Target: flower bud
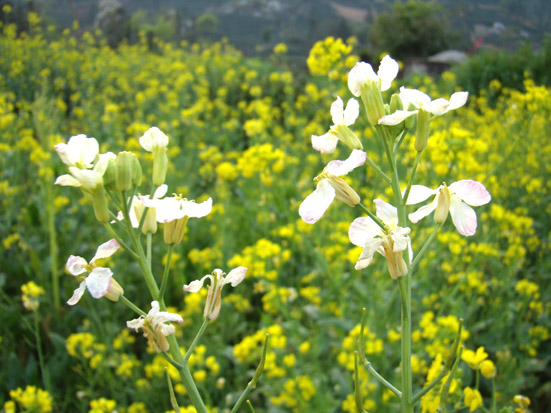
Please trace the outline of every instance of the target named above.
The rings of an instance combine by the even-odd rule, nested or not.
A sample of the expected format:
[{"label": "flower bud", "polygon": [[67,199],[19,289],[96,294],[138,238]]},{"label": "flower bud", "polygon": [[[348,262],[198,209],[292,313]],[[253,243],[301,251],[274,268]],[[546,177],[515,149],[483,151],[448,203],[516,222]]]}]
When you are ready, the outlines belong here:
[{"label": "flower bud", "polygon": [[146,210],[146,216],[143,223],[141,231],[145,236],[149,231],[154,235],[157,231],[156,211],[155,208],[147,208],[147,212],[145,207],[142,202],[134,202],[133,207],[136,218],[138,222],[141,222],[142,216]]},{"label": "flower bud", "polygon": [[488,359],[481,362],[480,367],[480,371],[483,376],[489,380],[495,377],[496,373],[496,368],[494,364],[491,360]]},{"label": "flower bud", "polygon": [[132,159],[133,164],[132,165],[132,182],[133,186],[137,187],[140,186],[143,180],[142,168],[140,163],[138,157],[133,154],[134,155]]},{"label": "flower bud", "polygon": [[90,192],[83,191],[86,196],[91,200],[96,218],[99,222],[104,223],[108,222],[110,219],[108,204],[104,188],[101,186],[94,191]]},{"label": "flower bud", "polygon": [[154,154],[153,167],[153,185],[158,186],[164,184],[168,167],[168,159],[166,151],[166,147],[159,147],[152,153]]},{"label": "flower bud", "polygon": [[129,190],[133,187],[132,183],[133,179],[133,158],[135,155],[130,152],[126,151],[119,153],[115,162],[116,170],[116,189],[119,191],[125,191]]},{"label": "flower bud", "polygon": [[436,223],[441,224],[445,222],[447,218],[449,211],[450,207],[451,195],[446,183],[443,183],[438,196],[437,206],[434,215],[434,220]]},{"label": "flower bud", "polygon": [[361,98],[365,108],[367,117],[369,122],[373,125],[378,125],[379,119],[386,115],[384,104],[381,91],[378,82],[368,81],[362,89]]},{"label": "flower bud", "polygon": [[178,244],[182,241],[185,231],[188,219],[188,216],[184,216],[183,218],[173,220],[164,224],[164,242],[169,245],[172,244]]},{"label": "flower bud", "polygon": [[117,172],[116,171],[115,160],[111,159],[107,161],[107,166],[103,175],[103,185],[109,189],[115,189]]},{"label": "flower bud", "polygon": [[426,148],[429,136],[430,125],[430,121],[431,113],[426,111],[420,108],[417,117],[417,122],[416,137],[414,145],[416,150],[420,152]]},{"label": "flower bud", "polygon": [[326,174],[326,177],[331,185],[336,191],[336,198],[351,207],[354,207],[360,203],[361,199],[354,189],[343,179],[337,176],[329,174]]},{"label": "flower bud", "polygon": [[362,149],[363,147],[361,142],[355,134],[348,126],[342,125],[337,125],[331,129],[328,133],[334,134],[346,145],[352,150],[357,149]]},{"label": "flower bud", "polygon": [[110,301],[117,302],[118,301],[120,296],[124,294],[124,290],[123,289],[117,281],[113,278],[111,278],[109,287],[108,292],[103,296],[106,298],[110,300]]}]

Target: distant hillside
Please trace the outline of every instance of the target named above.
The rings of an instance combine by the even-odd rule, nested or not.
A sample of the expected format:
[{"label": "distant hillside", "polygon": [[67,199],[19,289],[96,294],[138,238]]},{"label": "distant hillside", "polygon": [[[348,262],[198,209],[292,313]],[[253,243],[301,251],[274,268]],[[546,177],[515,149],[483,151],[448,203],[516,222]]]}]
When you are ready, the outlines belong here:
[{"label": "distant hillside", "polygon": [[[392,0],[348,0],[344,1],[317,0],[121,0],[125,14],[129,18],[141,9],[148,23],[154,24],[161,15],[168,21],[174,21],[178,38],[197,38],[196,22],[198,17],[209,12],[217,18],[217,25],[208,32],[208,39],[228,37],[231,43],[248,54],[260,54],[271,49],[278,41],[287,43],[290,55],[304,55],[315,41],[330,35],[345,37],[355,34],[363,44],[369,45],[369,34],[370,26],[379,14],[389,10]],[[452,31],[457,33],[462,47],[467,51],[477,40],[485,45],[503,49],[514,49],[529,39],[537,48],[546,33],[551,30],[551,4],[549,0],[440,0],[439,4],[443,6]],[[92,28],[98,9],[99,0],[72,0],[74,10],[71,6],[71,0],[0,0],[2,4],[10,3],[17,7],[33,7],[46,15],[49,20],[62,27],[70,27],[75,13],[83,29]]]}]

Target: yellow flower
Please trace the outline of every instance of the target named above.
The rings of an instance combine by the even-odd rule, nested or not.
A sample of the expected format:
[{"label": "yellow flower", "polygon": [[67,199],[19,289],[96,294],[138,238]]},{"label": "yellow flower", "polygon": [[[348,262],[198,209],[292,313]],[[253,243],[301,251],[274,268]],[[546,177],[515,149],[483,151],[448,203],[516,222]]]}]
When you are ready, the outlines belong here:
[{"label": "yellow flower", "polygon": [[482,374],[485,378],[490,379],[494,378],[496,374],[496,367],[494,363],[490,360],[488,359],[481,362],[479,367]]},{"label": "yellow flower", "polygon": [[484,347],[479,347],[475,352],[471,350],[465,349],[462,353],[462,360],[466,362],[474,371],[480,368],[480,363],[486,359],[489,355],[485,352]]},{"label": "yellow flower", "polygon": [[479,391],[475,389],[474,390],[467,386],[464,390],[464,401],[466,406],[469,407],[471,413],[472,412],[478,408],[483,406],[482,396],[481,395]]}]

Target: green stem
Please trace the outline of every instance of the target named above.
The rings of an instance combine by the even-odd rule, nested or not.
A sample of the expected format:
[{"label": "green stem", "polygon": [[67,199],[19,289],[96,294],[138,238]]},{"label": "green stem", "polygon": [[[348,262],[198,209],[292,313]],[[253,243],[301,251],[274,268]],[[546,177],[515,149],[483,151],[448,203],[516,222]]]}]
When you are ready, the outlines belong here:
[{"label": "green stem", "polygon": [[266,338],[264,344],[261,359],[258,366],[254,376],[253,376],[252,380],[248,383],[246,388],[243,392],[234,406],[231,411],[231,413],[237,413],[242,404],[247,400],[247,396],[252,390],[256,388],[256,385],[264,369],[265,362],[269,339],[269,334],[266,334]]},{"label": "green stem", "polygon": [[141,316],[147,316],[147,314],[123,295],[122,294],[119,298],[120,301],[132,310]]},{"label": "green stem", "polygon": [[375,223],[381,227],[381,229],[385,230],[386,227],[384,223],[373,213],[362,203],[361,202],[357,205],[359,206],[366,212],[369,217],[375,221]]},{"label": "green stem", "polygon": [[363,403],[359,375],[359,369],[358,364],[359,355],[357,350],[354,355],[354,396],[356,407],[356,411],[359,413],[364,413],[365,411],[363,407]]},{"label": "green stem", "polygon": [[420,260],[428,250],[436,235],[442,226],[444,224],[440,224],[435,227],[433,231],[425,241],[422,246],[418,253],[414,259],[411,265],[412,269],[413,267],[414,269]]},{"label": "green stem", "polygon": [[146,257],[149,268],[151,268],[152,264],[152,236],[151,232],[148,232],[146,236]]},{"label": "green stem", "polygon": [[36,342],[38,356],[41,372],[43,384],[46,390],[50,393],[52,392],[50,382],[49,373],[45,366],[44,362],[44,358],[42,350],[41,337],[39,327],[39,322],[38,309],[34,309],[33,314],[34,312],[34,330]]},{"label": "green stem", "polygon": [[251,413],[255,413],[255,411],[249,399],[248,401],[247,399],[246,403]]},{"label": "green stem", "polygon": [[59,282],[58,259],[58,252],[57,235],[55,225],[55,211],[51,194],[51,189],[49,184],[47,184],[48,189],[47,189],[49,200],[47,204],[47,221],[49,237],[50,263],[50,267],[52,287],[54,310],[59,310],[60,295],[59,294]]},{"label": "green stem", "polygon": [[138,255],[125,243],[115,231],[109,222],[105,223],[103,223],[110,234],[127,252],[135,259],[139,259]]},{"label": "green stem", "polygon": [[193,351],[199,342],[203,335],[210,321],[209,317],[205,318],[199,330],[191,344],[188,349],[184,357],[184,361],[187,363],[193,352]]},{"label": "green stem", "polygon": [[417,152],[411,174],[410,175],[406,189],[403,198],[403,204],[406,206],[409,195],[416,173],[421,157],[422,151],[418,152]]},{"label": "green stem", "polygon": [[[170,269],[171,262],[174,245],[175,244],[168,244],[167,258],[164,271],[162,280],[158,299],[164,298],[164,294],[166,289],[167,282]],[[150,234],[149,232],[148,235]]]},{"label": "green stem", "polygon": [[381,177],[389,184],[391,183],[391,178],[369,157],[366,153],[366,160],[369,165],[378,172]]}]

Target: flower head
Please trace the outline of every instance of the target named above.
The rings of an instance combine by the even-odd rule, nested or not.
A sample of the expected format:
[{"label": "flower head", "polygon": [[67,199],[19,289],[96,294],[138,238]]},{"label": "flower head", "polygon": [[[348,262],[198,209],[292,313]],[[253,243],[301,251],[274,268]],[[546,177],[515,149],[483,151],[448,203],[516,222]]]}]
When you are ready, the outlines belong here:
[{"label": "flower head", "polygon": [[67,143],[59,143],[54,146],[63,163],[71,167],[75,167],[79,169],[90,169],[94,160],[98,154],[99,150],[99,144],[95,138],[87,138],[85,134],[80,134],[71,137]]},{"label": "flower head", "polygon": [[127,322],[127,327],[135,330],[142,329],[145,336],[156,353],[169,351],[169,344],[165,337],[175,332],[175,327],[167,322],[173,322],[182,323],[183,319],[180,315],[164,311],[160,311],[159,303],[156,301],[151,302],[151,309],[148,314]]},{"label": "flower head", "polygon": [[72,297],[66,303],[73,306],[80,300],[86,288],[94,298],[98,299],[105,296],[112,301],[117,301],[120,295],[124,292],[122,288],[112,277],[113,273],[109,268],[97,267],[95,263],[96,260],[109,257],[115,253],[120,246],[116,240],[113,239],[99,246],[95,255],[89,263],[82,257],[71,255],[66,264],[67,271],[74,276],[78,276],[84,273],[88,272],[88,276],[84,278],[78,288],[74,290]]},{"label": "flower head", "polygon": [[322,173],[316,178],[317,184],[316,189],[304,199],[299,208],[299,213],[302,219],[307,223],[312,224],[318,221],[329,207],[335,198],[341,200],[351,207],[356,205],[360,202],[360,198],[356,193],[340,176],[346,175],[354,169],[364,164],[366,159],[366,153],[360,150],[353,150],[350,156],[345,161],[337,160],[329,162]]},{"label": "flower head", "polygon": [[45,295],[45,290],[41,287],[32,281],[31,281],[21,286],[22,297],[23,305],[26,309],[30,310],[34,310],[38,309],[39,305],[39,297]]},{"label": "flower head", "polygon": [[205,275],[205,276],[198,280],[193,281],[188,285],[183,286],[184,291],[195,293],[201,289],[206,279],[210,279],[204,313],[204,318],[208,317],[212,320],[215,320],[219,315],[221,307],[221,292],[224,285],[229,284],[234,287],[241,283],[245,276],[248,269],[240,266],[231,270],[227,275],[220,269],[215,269],[212,274]]},{"label": "flower head", "polygon": [[399,69],[398,63],[387,54],[381,61],[377,75],[374,71],[371,65],[365,62],[358,62],[351,70],[348,77],[348,85],[350,90],[354,96],[360,96],[369,83],[375,84],[381,91],[385,91],[389,89],[393,81],[397,76]]},{"label": "flower head", "polygon": [[201,203],[197,203],[193,200],[189,200],[179,195],[174,194],[174,196],[160,199],[156,198],[150,199],[142,196],[140,198],[144,206],[156,209],[156,218],[158,223],[165,223],[184,218],[184,217],[195,218],[200,218],[209,214],[212,209],[212,198],[209,198],[205,201]]},{"label": "flower head", "polygon": [[[411,250],[409,234],[411,229],[398,226],[398,218],[396,208],[380,199],[375,199],[376,215],[385,225],[385,229],[381,228],[371,217],[364,217],[356,218],[349,227],[349,238],[352,243],[363,248],[362,252],[355,266],[357,270],[363,269],[371,263],[374,253],[378,252],[387,258],[389,271],[392,278],[396,279],[407,274],[407,266],[402,257],[402,252],[407,248]],[[410,259],[413,256],[410,250]]]},{"label": "flower head", "polygon": [[340,140],[351,149],[358,149],[362,148],[362,144],[356,135],[347,127],[354,123],[359,114],[359,102],[353,98],[349,100],[344,110],[344,104],[341,98],[337,97],[331,107],[332,120],[334,124],[326,134],[320,136],[312,135],[312,147],[322,153],[331,153],[335,151],[338,141]]},{"label": "flower head", "polygon": [[469,388],[471,387],[466,387],[464,390],[464,401],[466,406],[469,407],[471,413],[477,409],[482,406],[483,406],[483,400],[481,395],[479,391],[475,389]]},{"label": "flower head", "polygon": [[444,184],[433,190],[427,187],[420,185],[412,185],[407,201],[407,205],[413,205],[424,201],[434,194],[435,196],[432,202],[420,208],[408,216],[412,223],[416,223],[421,219],[429,215],[432,211],[436,210],[435,217],[435,221],[440,222],[444,222],[447,216],[447,208],[452,217],[452,220],[459,233],[466,236],[471,236],[475,234],[477,226],[477,219],[475,211],[468,205],[475,206],[480,206],[486,204],[491,201],[491,196],[482,183],[472,180],[461,180],[450,185],[449,187]]},{"label": "flower head", "polygon": [[[147,214],[142,227],[142,231],[145,235],[147,232],[156,233],[157,229],[157,221],[156,208],[153,206],[149,206],[146,212],[146,204],[151,205],[149,195],[141,196],[143,195],[133,196],[129,211],[128,211],[131,224],[133,228],[138,228],[144,212]],[[167,185],[163,184],[157,188],[153,195],[154,200],[162,198],[167,193]],[[118,221],[124,219],[122,211],[119,211],[117,217]]]},{"label": "flower head", "polygon": [[169,140],[167,136],[160,130],[156,127],[152,127],[145,132],[143,136],[139,138],[140,145],[147,151],[153,153],[153,173],[152,180],[154,185],[158,186],[163,184],[165,180],[168,167],[167,147]]}]

